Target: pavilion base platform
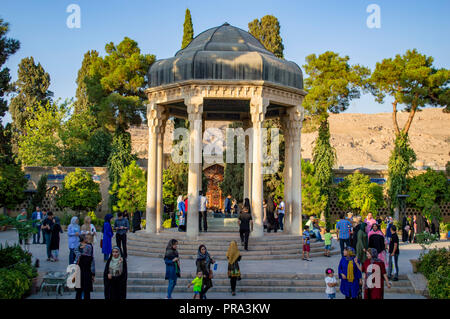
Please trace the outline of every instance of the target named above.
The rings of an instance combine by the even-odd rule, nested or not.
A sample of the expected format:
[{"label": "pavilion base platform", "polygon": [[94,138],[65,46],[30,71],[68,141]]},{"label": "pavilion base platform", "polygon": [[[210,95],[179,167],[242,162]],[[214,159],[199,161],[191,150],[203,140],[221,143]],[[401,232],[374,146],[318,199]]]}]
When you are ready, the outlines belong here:
[{"label": "pavilion base platform", "polygon": [[[196,258],[199,245],[204,244],[213,258],[217,260],[225,260],[227,250],[231,241],[235,240],[238,244],[242,257],[248,260],[301,259],[302,257],[302,237],[289,234],[278,233],[265,233],[263,237],[253,238],[250,234],[249,243],[249,251],[245,251],[240,241],[239,232],[201,232],[196,238],[192,239],[188,238],[185,232],[180,232],[175,228],[163,230],[159,233],[154,234],[143,231],[128,234],[128,254],[135,256],[143,256],[157,258],[163,258],[168,241],[173,238],[179,241],[178,250],[181,258],[186,259],[194,259]],[[312,238],[310,257],[324,256],[324,242],[316,242]],[[336,242],[333,242],[331,253],[333,255],[340,254]]]}]

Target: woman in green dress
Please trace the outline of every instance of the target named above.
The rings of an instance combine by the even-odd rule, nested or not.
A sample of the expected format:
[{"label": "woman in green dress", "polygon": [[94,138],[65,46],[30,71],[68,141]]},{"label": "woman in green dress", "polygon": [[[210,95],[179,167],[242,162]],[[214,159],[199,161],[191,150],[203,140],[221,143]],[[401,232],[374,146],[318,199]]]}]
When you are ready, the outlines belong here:
[{"label": "woman in green dress", "polygon": [[362,264],[367,259],[366,252],[366,251],[368,247],[368,236],[366,232],[365,231],[367,224],[363,222],[360,225],[357,235],[356,252],[357,257],[359,262]]}]

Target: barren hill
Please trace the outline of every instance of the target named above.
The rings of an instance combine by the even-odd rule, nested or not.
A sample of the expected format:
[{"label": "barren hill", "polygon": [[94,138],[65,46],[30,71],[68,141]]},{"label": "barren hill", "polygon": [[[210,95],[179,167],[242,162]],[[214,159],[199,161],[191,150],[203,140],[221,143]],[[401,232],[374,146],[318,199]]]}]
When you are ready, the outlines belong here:
[{"label": "barren hill", "polygon": [[[392,119],[392,113],[365,114],[349,113],[331,114],[329,118],[332,144],[337,150],[337,166],[348,166],[352,165],[364,167],[382,165],[387,165],[390,154],[393,148],[394,134]],[[436,168],[443,168],[450,159],[450,114],[442,112],[442,109],[430,108],[416,113],[409,134],[412,146],[418,158],[416,166],[430,166]],[[131,128],[133,151],[141,158],[147,158],[148,136],[148,129],[144,126]],[[302,133],[301,144],[303,158],[308,159],[312,158],[312,150],[318,133]],[[171,134],[173,126],[168,122],[164,142],[164,153],[170,153],[171,145]],[[206,128],[215,127],[223,130],[228,126],[228,122],[206,122]],[[408,113],[398,112],[398,119],[400,127],[407,121]]]},{"label": "barren hill", "polygon": [[[387,165],[390,154],[394,146],[394,131],[392,119],[392,113],[364,114],[344,113],[342,114],[331,114],[329,118],[330,124],[331,142],[337,151],[337,166],[356,165],[364,166],[375,165]],[[409,133],[411,144],[417,156],[417,166],[443,167],[450,159],[450,114],[443,113],[441,109],[429,108],[415,114]],[[311,158],[312,151],[317,133],[302,133],[302,158]],[[409,113],[399,112],[398,117],[399,126],[403,127]]]}]

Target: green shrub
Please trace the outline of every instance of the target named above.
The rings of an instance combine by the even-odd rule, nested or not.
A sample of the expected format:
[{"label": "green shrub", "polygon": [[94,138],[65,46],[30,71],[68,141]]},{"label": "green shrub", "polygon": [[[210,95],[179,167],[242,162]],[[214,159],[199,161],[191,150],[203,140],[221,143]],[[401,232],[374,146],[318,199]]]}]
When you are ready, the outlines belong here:
[{"label": "green shrub", "polygon": [[450,249],[442,248],[440,249],[433,249],[419,258],[418,270],[428,279],[431,275],[440,265],[444,266],[449,267],[450,263]]},{"label": "green shrub", "polygon": [[0,268],[0,299],[20,299],[30,290],[31,286],[31,282],[26,276],[18,270],[12,269]]},{"label": "green shrub", "polygon": [[444,265],[438,267],[430,276],[428,280],[428,288],[431,298],[438,299],[450,299],[450,268],[448,264]]},{"label": "green shrub", "polygon": [[10,267],[12,265],[16,264],[20,262],[25,263],[31,265],[31,254],[23,250],[20,246],[16,244],[17,245],[2,247],[4,246],[0,245],[0,268]]},{"label": "green shrub", "polygon": [[61,223],[61,225],[65,225],[66,226],[70,225],[71,220],[73,216],[74,215],[69,214],[67,211],[65,211],[60,221]]}]

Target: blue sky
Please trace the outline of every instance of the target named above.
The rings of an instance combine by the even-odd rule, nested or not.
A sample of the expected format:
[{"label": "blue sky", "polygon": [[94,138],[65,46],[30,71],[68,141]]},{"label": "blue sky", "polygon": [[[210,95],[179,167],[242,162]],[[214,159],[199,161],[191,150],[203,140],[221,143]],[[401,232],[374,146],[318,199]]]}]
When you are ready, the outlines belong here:
[{"label": "blue sky", "polygon": [[[103,56],[105,43],[112,42],[119,43],[126,35],[138,42],[142,52],[155,54],[158,59],[171,57],[180,49],[185,10],[189,7],[192,15],[195,35],[207,29],[227,22],[245,30],[249,21],[271,13],[280,20],[286,59],[294,61],[300,66],[304,64],[306,56],[312,53],[318,54],[331,50],[351,57],[350,62],[364,65],[374,69],[376,62],[415,47],[419,52],[435,57],[435,66],[449,68],[450,62],[450,20],[448,16],[450,9],[450,1],[442,0],[424,1],[336,0],[298,1],[232,0],[221,1],[179,0],[108,0],[54,0],[38,1],[2,0],[0,16],[11,25],[8,36],[21,41],[21,49],[7,61],[6,66],[10,68],[13,80],[17,79],[17,66],[22,58],[32,56],[42,64],[51,77],[51,89],[57,97],[64,98],[74,97],[76,88],[75,80],[85,52],[92,49],[98,50]],[[373,113],[393,111],[390,103],[378,104],[368,95],[352,102],[347,112]],[[65,9],[71,4],[78,4],[81,9],[81,29],[69,29],[65,23],[69,14]],[[371,29],[366,26],[366,19],[370,14],[365,11],[369,4],[377,4],[381,10],[381,29]]]}]

